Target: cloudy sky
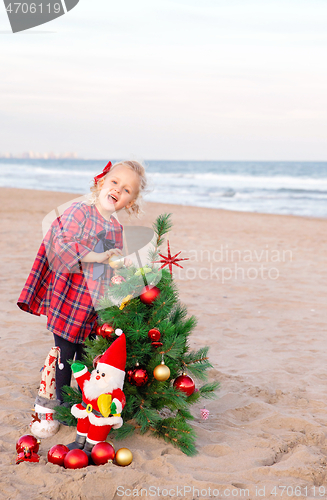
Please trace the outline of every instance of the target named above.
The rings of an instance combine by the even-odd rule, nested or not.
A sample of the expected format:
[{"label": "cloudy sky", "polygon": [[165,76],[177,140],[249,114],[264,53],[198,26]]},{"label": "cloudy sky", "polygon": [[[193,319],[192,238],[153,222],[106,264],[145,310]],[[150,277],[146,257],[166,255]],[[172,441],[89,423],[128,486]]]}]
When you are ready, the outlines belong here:
[{"label": "cloudy sky", "polygon": [[0,152],[20,153],[24,151],[54,152],[75,151],[83,158],[133,157],[144,159],[288,160],[327,160],[327,0],[201,0],[141,0],[97,1],[81,0],[79,4],[66,15],[52,22],[25,32],[12,34],[4,6],[0,6]]}]

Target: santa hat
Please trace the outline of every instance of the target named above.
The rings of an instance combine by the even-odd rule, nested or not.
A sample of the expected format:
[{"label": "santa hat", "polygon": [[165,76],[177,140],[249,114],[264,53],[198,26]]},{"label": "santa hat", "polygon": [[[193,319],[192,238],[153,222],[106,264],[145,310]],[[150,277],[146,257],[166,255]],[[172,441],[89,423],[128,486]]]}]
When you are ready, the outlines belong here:
[{"label": "santa hat", "polygon": [[59,402],[56,398],[56,369],[57,361],[59,364],[59,369],[63,369],[63,365],[60,361],[60,347],[52,347],[49,353],[46,358],[42,372],[41,382],[37,398],[36,399],[35,404],[49,408],[54,408]]},{"label": "santa hat", "polygon": [[126,339],[124,334],[121,329],[116,329],[115,332],[118,337],[105,352],[99,360],[99,364],[105,364],[110,366],[118,370],[119,370],[125,374],[126,358]]}]

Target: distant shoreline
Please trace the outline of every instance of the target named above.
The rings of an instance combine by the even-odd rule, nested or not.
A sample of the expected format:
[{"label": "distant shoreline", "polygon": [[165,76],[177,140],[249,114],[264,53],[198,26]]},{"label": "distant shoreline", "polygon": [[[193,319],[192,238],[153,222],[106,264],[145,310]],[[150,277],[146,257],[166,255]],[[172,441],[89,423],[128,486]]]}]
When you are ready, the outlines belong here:
[{"label": "distant shoreline", "polygon": [[[256,163],[260,164],[282,163],[292,164],[301,163],[308,164],[312,163],[319,164],[326,164],[327,168],[327,160],[300,160],[294,159],[290,160],[278,159],[277,160],[265,159],[260,160],[254,159],[203,159],[182,158],[184,159],[168,158],[159,159],[157,158],[148,158],[142,161],[143,163],[150,162],[176,162],[209,163]],[[88,158],[76,156],[55,155],[53,157],[47,156],[51,154],[44,153],[45,157],[41,155],[33,157],[25,157],[21,155],[17,156],[0,156],[0,160],[36,160],[49,161],[58,160],[83,161],[108,162],[108,158]],[[112,162],[120,161],[117,157],[112,160]],[[75,155],[75,153],[66,153],[69,154]]]}]

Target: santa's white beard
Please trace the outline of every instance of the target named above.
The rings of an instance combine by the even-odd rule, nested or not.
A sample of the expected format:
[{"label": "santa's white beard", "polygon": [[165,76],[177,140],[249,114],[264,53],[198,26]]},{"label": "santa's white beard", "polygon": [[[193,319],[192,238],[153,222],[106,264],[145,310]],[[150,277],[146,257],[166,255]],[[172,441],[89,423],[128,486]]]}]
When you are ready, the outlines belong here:
[{"label": "santa's white beard", "polygon": [[103,384],[104,381],[100,378],[100,380],[96,380],[97,372],[93,371],[90,379],[85,381],[83,388],[83,393],[88,400],[97,399],[101,394],[110,393],[114,390],[120,388],[121,382],[121,378],[111,377],[108,383]]}]

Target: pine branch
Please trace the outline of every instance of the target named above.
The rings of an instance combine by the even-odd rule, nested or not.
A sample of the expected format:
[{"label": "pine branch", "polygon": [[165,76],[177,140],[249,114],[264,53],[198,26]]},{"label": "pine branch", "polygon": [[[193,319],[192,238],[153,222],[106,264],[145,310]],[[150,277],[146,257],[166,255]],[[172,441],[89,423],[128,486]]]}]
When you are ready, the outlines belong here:
[{"label": "pine branch", "polygon": [[187,355],[185,357],[185,364],[189,365],[203,361],[206,361],[208,358],[209,346],[204,346],[196,351],[192,351]]},{"label": "pine branch", "polygon": [[189,372],[194,376],[200,380],[206,380],[207,376],[206,372],[209,368],[213,368],[211,364],[208,360],[209,359],[207,355],[208,354],[209,346],[205,346],[197,351],[190,351],[189,353],[185,354],[184,358],[182,362],[183,370],[187,370]]},{"label": "pine branch", "polygon": [[79,390],[69,386],[64,386],[62,389],[62,393],[64,402],[68,402],[72,405],[81,403],[82,399],[82,395],[80,391]]},{"label": "pine branch", "polygon": [[75,426],[75,428],[77,424],[77,420],[71,413],[71,412],[70,408],[65,407],[61,405],[62,406],[56,406],[55,408],[55,412],[53,416],[54,418],[65,425],[71,426]]},{"label": "pine branch", "polygon": [[199,392],[202,398],[203,397],[208,399],[212,399],[216,397],[215,391],[220,387],[220,383],[217,381],[216,381],[203,385],[205,386],[200,387]]},{"label": "pine branch", "polygon": [[175,308],[175,309],[171,311],[169,319],[174,324],[178,324],[178,323],[183,321],[187,315],[187,310],[186,306],[182,305],[183,304],[178,303]]},{"label": "pine branch", "polygon": [[205,361],[200,364],[192,365],[188,366],[186,372],[187,373],[189,373],[193,377],[203,381],[207,380],[207,370],[211,368],[213,366],[208,362],[210,361]]},{"label": "pine branch", "polygon": [[82,400],[82,395],[78,390],[68,386],[64,386],[62,390],[63,399],[65,403],[69,403],[69,407],[63,405],[57,406],[55,408],[54,418],[57,420],[70,426],[76,426],[77,422],[76,418],[71,414],[71,406],[74,404],[79,404]]},{"label": "pine branch", "polygon": [[160,409],[166,407],[173,411],[176,410],[186,410],[188,406],[188,402],[184,393],[180,391],[176,391],[173,386],[166,387],[166,384],[164,383],[157,382],[157,389],[151,391],[145,392],[145,396],[149,398],[152,404],[155,408]]},{"label": "pine branch", "polygon": [[136,422],[140,425],[140,433],[143,434],[148,430],[151,425],[161,420],[160,416],[156,410],[150,407],[142,400],[141,404],[140,405],[139,410],[134,417]]},{"label": "pine branch", "polygon": [[181,449],[183,452],[189,456],[194,456],[197,452],[195,445],[196,434],[191,426],[184,421],[184,419],[179,416],[176,417],[164,419],[156,425],[151,426],[150,430],[157,436],[161,437],[166,441]]},{"label": "pine branch", "polygon": [[93,369],[93,361],[96,356],[104,353],[111,343],[108,339],[100,336],[97,336],[95,340],[90,340],[88,337],[85,341],[85,350],[86,354],[83,356],[83,360],[86,365],[88,369]]},{"label": "pine branch", "polygon": [[110,433],[110,437],[111,437],[118,440],[124,439],[133,434],[136,428],[136,426],[131,424],[127,422],[124,422],[124,425],[118,429],[112,429]]},{"label": "pine branch", "polygon": [[207,376],[206,371],[210,368],[212,368],[212,364],[209,362],[208,353],[209,347],[205,346],[197,351],[191,351],[185,354],[183,361],[182,359],[183,370],[186,370],[192,374],[192,375],[200,380],[206,380]]},{"label": "pine branch", "polygon": [[149,261],[153,263],[158,257],[158,249],[162,244],[164,240],[164,235],[167,234],[173,225],[171,219],[172,214],[170,213],[166,214],[166,213],[158,216],[153,226],[154,231],[157,236],[154,246],[154,249],[149,251]]},{"label": "pine branch", "polygon": [[176,336],[169,342],[170,344],[169,348],[165,343],[164,345],[160,352],[166,355],[170,358],[176,360],[182,355],[184,349],[185,343],[185,338]]},{"label": "pine branch", "polygon": [[[194,416],[187,410],[189,409],[179,409],[178,411],[178,415],[180,415],[183,419],[188,420],[194,420]],[[189,399],[188,397],[187,402],[189,403],[188,399]]]}]

